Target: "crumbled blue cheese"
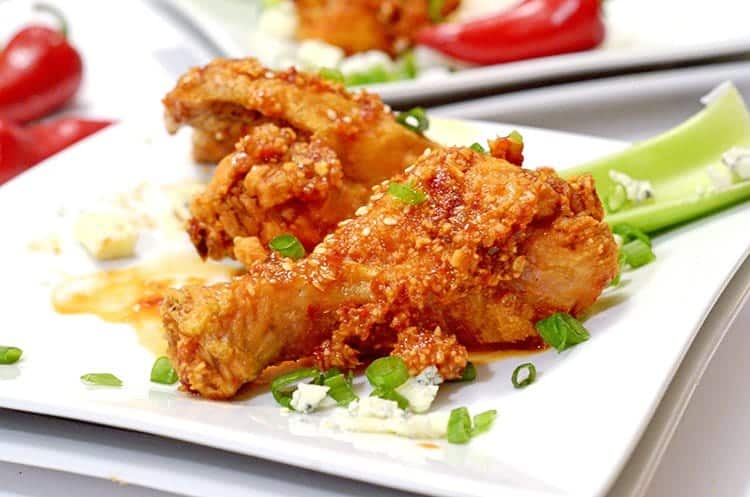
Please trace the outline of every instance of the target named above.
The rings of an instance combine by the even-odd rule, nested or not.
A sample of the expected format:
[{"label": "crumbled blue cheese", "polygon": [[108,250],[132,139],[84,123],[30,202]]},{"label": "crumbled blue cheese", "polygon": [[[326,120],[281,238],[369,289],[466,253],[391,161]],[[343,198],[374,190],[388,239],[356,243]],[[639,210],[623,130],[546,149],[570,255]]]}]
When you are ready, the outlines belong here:
[{"label": "crumbled blue cheese", "polygon": [[733,182],[732,171],[723,165],[711,165],[706,168],[706,172],[712,183],[713,190],[720,191],[725,189],[731,186]]},{"label": "crumbled blue cheese", "polygon": [[290,405],[296,412],[309,413],[316,409],[326,397],[330,387],[320,385],[301,383],[293,393]]},{"label": "crumbled blue cheese", "polygon": [[622,172],[614,170],[610,170],[609,173],[610,179],[614,182],[622,186],[625,190],[627,199],[635,203],[639,203],[653,197],[653,188],[650,181],[644,180],[637,180]]},{"label": "crumbled blue cheese", "polygon": [[289,0],[283,0],[277,4],[269,7],[264,8],[258,21],[258,29],[262,32],[278,38],[291,39],[295,37],[298,23],[296,8],[293,1]]},{"label": "crumbled blue cheese", "polygon": [[734,147],[722,155],[722,162],[735,174],[742,180],[746,180],[750,179],[750,147]]},{"label": "crumbled blue cheese", "polygon": [[429,366],[423,370],[420,374],[415,377],[409,379],[395,390],[409,401],[409,410],[416,413],[422,413],[427,411],[431,406],[438,392],[439,386],[443,380],[435,366]]},{"label": "crumbled blue cheese", "polygon": [[367,397],[357,401],[353,401],[347,409],[340,408],[335,410],[332,416],[323,420],[322,425],[325,428],[356,432],[379,433],[389,433],[405,437],[426,439],[442,438],[446,436],[449,412],[441,412],[426,414],[410,414],[403,410],[399,409],[396,402],[374,397]]},{"label": "crumbled blue cheese", "polygon": [[74,231],[74,236],[95,259],[106,260],[130,257],[135,254],[135,249],[139,234],[132,221],[126,215],[112,212],[87,212],[80,215],[75,224]]},{"label": "crumbled blue cheese", "polygon": [[318,40],[305,40],[300,43],[296,55],[297,63],[304,69],[311,70],[323,68],[336,68],[344,58],[345,54],[341,48]]},{"label": "crumbled blue cheese", "polygon": [[394,70],[394,63],[388,54],[384,52],[376,50],[367,51],[355,54],[344,59],[339,66],[339,70],[346,76],[367,72],[376,67],[382,67],[388,71]]}]

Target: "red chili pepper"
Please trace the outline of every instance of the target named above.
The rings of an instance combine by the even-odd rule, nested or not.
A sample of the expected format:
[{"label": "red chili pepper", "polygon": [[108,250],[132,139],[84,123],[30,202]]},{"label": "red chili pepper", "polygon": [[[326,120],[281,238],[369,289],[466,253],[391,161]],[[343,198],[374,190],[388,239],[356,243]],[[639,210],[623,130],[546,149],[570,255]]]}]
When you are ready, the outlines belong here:
[{"label": "red chili pepper", "polygon": [[[66,29],[64,21],[60,18],[62,25],[61,32],[42,26],[33,26],[23,29],[14,36],[0,54],[0,117],[22,123],[43,117],[64,104],[75,94],[81,83],[83,67],[81,58],[77,52],[67,41],[65,35]],[[43,8],[58,15],[53,9]]]},{"label": "red chili pepper", "polygon": [[6,120],[0,119],[0,184],[1,184],[48,157],[76,142],[110,125],[111,121],[86,120],[75,118],[62,118],[54,121],[41,123],[31,127],[23,128]]},{"label": "red chili pepper", "polygon": [[604,38],[605,30],[601,15],[601,0],[525,0],[516,6],[489,17],[457,24],[442,24],[425,28],[417,34],[417,42],[430,47],[458,59],[479,64],[493,64],[580,51],[590,49],[600,44]]}]

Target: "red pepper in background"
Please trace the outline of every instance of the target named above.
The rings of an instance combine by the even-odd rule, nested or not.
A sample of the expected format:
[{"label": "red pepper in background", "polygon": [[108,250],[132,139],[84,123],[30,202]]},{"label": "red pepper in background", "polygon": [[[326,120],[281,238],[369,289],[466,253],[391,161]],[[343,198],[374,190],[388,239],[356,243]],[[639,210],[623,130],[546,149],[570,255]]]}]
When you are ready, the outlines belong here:
[{"label": "red pepper in background", "polygon": [[0,117],[22,123],[43,117],[64,104],[74,95],[81,83],[83,67],[81,58],[77,52],[66,40],[66,27],[65,22],[56,10],[38,5],[39,9],[52,12],[62,23],[60,32],[43,26],[33,26],[23,29],[14,36],[0,54]]},{"label": "red pepper in background", "polygon": [[6,120],[0,119],[0,184],[1,184],[48,157],[76,142],[110,125],[111,121],[87,120],[75,118],[62,118],[57,120],[38,124],[25,128],[16,125]]},{"label": "red pepper in background", "polygon": [[510,9],[491,16],[462,23],[442,24],[425,28],[417,34],[417,42],[458,59],[479,64],[493,64],[586,50],[598,46],[604,39],[605,29],[601,14],[601,0],[525,0]]}]

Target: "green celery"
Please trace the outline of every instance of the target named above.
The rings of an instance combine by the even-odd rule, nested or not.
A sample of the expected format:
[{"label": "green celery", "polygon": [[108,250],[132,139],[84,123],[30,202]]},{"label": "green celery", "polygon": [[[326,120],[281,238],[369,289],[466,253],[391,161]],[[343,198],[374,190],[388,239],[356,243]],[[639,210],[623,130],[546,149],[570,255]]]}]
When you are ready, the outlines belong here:
[{"label": "green celery", "polygon": [[571,177],[590,172],[595,180],[600,198],[605,201],[618,185],[609,178],[609,170],[618,170],[636,179],[651,181],[653,188],[653,198],[638,204],[628,203],[616,212],[609,212],[605,219],[611,225],[629,223],[647,232],[652,232],[694,219],[750,198],[750,181],[739,181],[724,189],[711,191],[712,183],[707,172],[709,166],[726,167],[721,164],[721,155],[734,146],[750,146],[750,115],[740,94],[733,85],[727,84],[704,109],[680,125],[658,136],[636,144],[620,152],[562,172],[563,177]]}]

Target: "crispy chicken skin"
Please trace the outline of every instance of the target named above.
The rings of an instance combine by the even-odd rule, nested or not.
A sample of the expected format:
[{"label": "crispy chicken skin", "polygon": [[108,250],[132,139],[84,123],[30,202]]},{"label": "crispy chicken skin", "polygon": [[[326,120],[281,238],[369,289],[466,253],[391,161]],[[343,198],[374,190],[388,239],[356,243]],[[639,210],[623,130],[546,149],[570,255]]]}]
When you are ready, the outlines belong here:
[{"label": "crispy chicken skin", "polygon": [[301,73],[291,69],[273,72],[267,69],[254,58],[238,59],[216,59],[206,66],[189,70],[163,99],[167,129],[174,133],[181,125],[188,124],[196,130],[194,155],[210,162],[218,162],[234,150],[235,143],[255,126],[268,122],[293,129],[300,137],[319,139],[334,151],[345,168],[345,175],[353,180],[377,182],[400,171],[432,144],[429,140],[397,123],[393,114],[376,95],[365,92],[348,93],[341,84],[325,80],[313,74]]},{"label": "crispy chicken skin", "polygon": [[[415,35],[420,28],[431,23],[428,11],[429,0],[296,0],[299,25],[297,35],[298,39],[318,39],[340,47],[349,54],[370,50],[379,50],[395,55],[411,45]],[[441,10],[443,17],[453,11],[460,4],[459,0],[449,0],[444,2]],[[332,26],[345,26],[345,29],[332,29]]]},{"label": "crispy chicken skin", "polygon": [[388,181],[375,186],[368,204],[357,211],[357,217],[344,221],[306,258],[294,262],[275,253],[249,268],[247,274],[223,285],[189,286],[167,293],[161,312],[169,343],[169,355],[185,387],[210,398],[230,398],[245,383],[255,380],[266,366],[313,355],[319,367],[353,368],[370,358],[392,353],[404,358],[412,372],[434,363],[446,379],[459,376],[467,363],[467,347],[506,347],[540,340],[533,323],[557,311],[578,315],[593,303],[618,270],[617,247],[608,226],[601,221],[603,214],[591,177],[585,176],[567,182],[548,169],[530,171],[470,149],[453,148],[428,151],[393,181],[410,182],[428,197],[420,205],[408,205],[387,193]]},{"label": "crispy chicken skin", "polygon": [[364,93],[350,94],[340,85],[322,80],[316,76],[293,71],[270,72],[253,59],[235,60],[219,59],[202,68],[193,69],[180,79],[176,86],[164,99],[168,128],[174,131],[185,122],[194,127],[194,155],[200,159],[221,161],[207,189],[192,201],[188,231],[200,255],[217,259],[231,256],[249,264],[262,253],[253,249],[283,232],[295,234],[309,250],[341,220],[351,216],[366,200],[372,185],[401,171],[415,160],[432,142],[397,123],[392,112],[374,95]]}]

